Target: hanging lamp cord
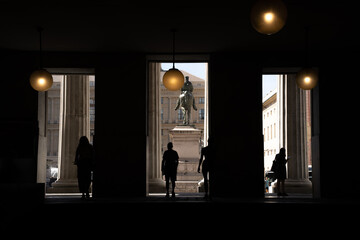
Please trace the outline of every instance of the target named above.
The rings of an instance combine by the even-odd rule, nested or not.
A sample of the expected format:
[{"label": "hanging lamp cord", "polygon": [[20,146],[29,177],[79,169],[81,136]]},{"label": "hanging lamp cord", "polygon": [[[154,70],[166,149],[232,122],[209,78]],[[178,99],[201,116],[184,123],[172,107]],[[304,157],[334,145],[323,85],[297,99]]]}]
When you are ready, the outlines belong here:
[{"label": "hanging lamp cord", "polygon": [[307,26],[305,28],[305,52],[306,54],[305,67],[310,67],[309,58],[310,58],[309,55],[310,52],[309,47],[310,43],[309,42],[309,28],[311,27]]},{"label": "hanging lamp cord", "polygon": [[173,35],[173,68],[175,68],[175,35],[176,29],[172,29]]},{"label": "hanging lamp cord", "polygon": [[42,34],[43,28],[41,27],[36,28],[38,29],[39,35],[39,64],[41,70],[43,68],[42,53]]}]

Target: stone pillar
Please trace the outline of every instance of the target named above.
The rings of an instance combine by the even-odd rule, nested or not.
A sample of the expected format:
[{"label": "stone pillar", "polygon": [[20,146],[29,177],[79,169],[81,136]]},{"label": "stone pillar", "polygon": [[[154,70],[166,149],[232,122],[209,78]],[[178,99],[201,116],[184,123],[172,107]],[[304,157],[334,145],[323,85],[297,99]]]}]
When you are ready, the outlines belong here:
[{"label": "stone pillar", "polygon": [[165,183],[162,179],[161,166],[161,162],[162,158],[161,153],[161,136],[160,123],[161,119],[160,114],[161,109],[160,102],[160,82],[161,80],[159,75],[160,71],[160,63],[149,63],[149,73],[150,77],[148,91],[148,121],[147,154],[147,177],[148,181],[147,192],[150,193],[166,193]]},{"label": "stone pillar", "polygon": [[288,177],[285,184],[286,192],[293,193],[312,193],[312,184],[309,179],[308,170],[308,151],[310,151],[307,146],[307,137],[306,114],[306,98],[305,91],[297,87],[295,79],[295,75],[287,75],[286,90],[287,95],[286,100],[286,121],[287,125],[286,130],[286,146],[287,156],[291,158],[288,162]]},{"label": "stone pillar", "polygon": [[37,167],[37,183],[46,183],[46,169],[47,147],[47,96],[48,92],[46,91],[44,92],[39,92],[38,95],[38,117],[39,131],[38,146]]},{"label": "stone pillar", "polygon": [[90,96],[89,77],[85,75],[67,75],[64,79],[61,95],[60,118],[60,122],[59,126],[60,130],[59,141],[59,160],[58,167],[59,165],[58,180],[52,184],[52,189],[48,192],[79,192],[77,178],[77,167],[73,164],[78,143],[81,136],[87,136],[90,140],[90,125],[89,102]]}]

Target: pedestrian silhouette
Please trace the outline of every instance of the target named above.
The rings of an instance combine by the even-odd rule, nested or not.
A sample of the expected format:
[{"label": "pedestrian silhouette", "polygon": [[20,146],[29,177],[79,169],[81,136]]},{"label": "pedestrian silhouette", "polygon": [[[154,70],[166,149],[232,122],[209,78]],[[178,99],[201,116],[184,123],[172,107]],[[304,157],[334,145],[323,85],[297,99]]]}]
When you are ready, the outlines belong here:
[{"label": "pedestrian silhouette", "polygon": [[79,143],[77,147],[76,152],[74,164],[77,165],[77,171],[78,183],[79,189],[82,194],[81,200],[82,199],[88,198],[90,197],[89,192],[89,190],[91,182],[91,172],[93,167],[94,161],[94,151],[93,147],[89,142],[88,138],[86,136],[82,136],[79,141]]},{"label": "pedestrian silhouette", "polygon": [[177,173],[178,161],[179,157],[177,152],[173,149],[173,145],[170,141],[167,145],[168,150],[165,151],[163,155],[162,165],[161,169],[162,171],[162,175],[165,175],[166,185],[166,196],[168,199],[169,195],[169,182],[171,178],[172,188],[172,197],[175,197],[175,184]]},{"label": "pedestrian silhouette", "polygon": [[201,154],[198,167],[198,173],[200,173],[200,169],[202,166],[202,173],[204,178],[205,198],[209,198],[210,197],[209,192],[209,179],[211,176],[213,161],[214,156],[215,158],[213,142],[211,138],[209,138],[208,141],[208,146],[201,149]]},{"label": "pedestrian silhouette", "polygon": [[275,177],[277,180],[276,186],[278,194],[277,192],[278,197],[279,196],[287,196],[286,192],[285,191],[285,187],[284,185],[286,177],[286,164],[288,160],[287,158],[286,160],[286,152],[285,148],[281,148],[278,154],[276,154],[275,159],[276,164]]}]

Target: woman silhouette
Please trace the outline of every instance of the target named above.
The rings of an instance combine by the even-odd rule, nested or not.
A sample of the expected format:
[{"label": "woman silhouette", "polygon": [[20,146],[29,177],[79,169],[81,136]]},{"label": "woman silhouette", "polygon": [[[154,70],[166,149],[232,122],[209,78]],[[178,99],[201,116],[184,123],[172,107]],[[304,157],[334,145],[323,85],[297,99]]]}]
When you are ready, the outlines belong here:
[{"label": "woman silhouette", "polygon": [[79,143],[76,151],[75,160],[74,164],[77,165],[77,172],[79,189],[82,194],[82,195],[81,199],[85,199],[85,194],[87,199],[90,197],[89,192],[89,190],[91,182],[91,173],[94,161],[94,151],[93,147],[89,142],[88,138],[86,136],[82,136],[79,141]]},{"label": "woman silhouette", "polygon": [[278,154],[277,153],[275,159],[277,166],[277,168],[275,174],[275,178],[277,179],[277,183],[276,185],[278,193],[277,195],[280,196],[287,196],[287,194],[285,192],[285,187],[284,185],[286,177],[286,164],[288,160],[287,158],[286,160],[286,152],[285,148],[281,148]]}]

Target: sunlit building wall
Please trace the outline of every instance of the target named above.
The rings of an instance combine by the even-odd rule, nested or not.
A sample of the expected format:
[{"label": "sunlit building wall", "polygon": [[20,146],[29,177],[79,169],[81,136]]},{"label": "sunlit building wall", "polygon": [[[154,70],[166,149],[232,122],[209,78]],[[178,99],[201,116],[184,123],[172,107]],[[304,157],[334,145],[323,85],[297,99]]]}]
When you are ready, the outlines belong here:
[{"label": "sunlit building wall", "polygon": [[280,125],[279,122],[279,116],[277,106],[277,87],[269,93],[263,98],[263,126],[264,148],[264,165],[265,171],[269,171],[271,168],[272,162],[275,158],[275,157],[279,150],[279,139],[278,129]]}]

